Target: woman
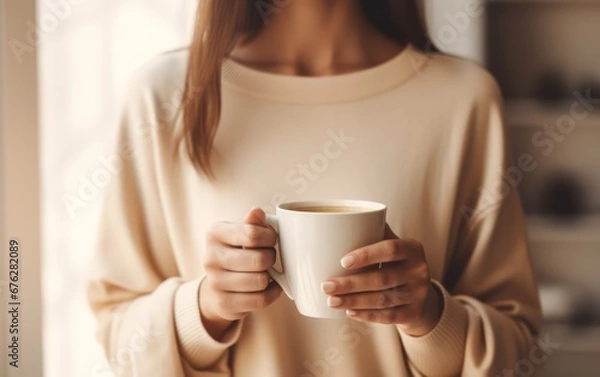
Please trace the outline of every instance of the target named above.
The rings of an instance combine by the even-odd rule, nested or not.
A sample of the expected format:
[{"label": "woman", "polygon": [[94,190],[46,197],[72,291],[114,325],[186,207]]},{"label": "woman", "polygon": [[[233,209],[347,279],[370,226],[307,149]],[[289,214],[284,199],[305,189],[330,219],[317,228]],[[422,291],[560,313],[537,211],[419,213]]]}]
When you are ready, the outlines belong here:
[{"label": "woman", "polygon": [[[90,283],[89,296],[99,324],[98,335],[117,376],[346,376],[490,376],[523,373],[519,361],[530,359],[541,316],[526,243],[523,218],[516,190],[503,179],[510,162],[502,122],[500,94],[491,76],[474,64],[434,53],[421,27],[414,0],[338,0],[238,1],[202,0],[194,38],[189,50],[167,53],[147,65],[134,80],[123,118],[119,142],[123,168],[109,189],[101,225],[98,274]],[[265,271],[275,263],[276,234],[265,222],[265,211],[284,201],[308,199],[345,198],[373,200],[387,204],[389,229],[386,240],[361,250],[350,251],[343,265],[350,270],[383,263],[385,267],[322,282],[331,306],[347,313],[347,320],[319,320],[301,316]]]}]

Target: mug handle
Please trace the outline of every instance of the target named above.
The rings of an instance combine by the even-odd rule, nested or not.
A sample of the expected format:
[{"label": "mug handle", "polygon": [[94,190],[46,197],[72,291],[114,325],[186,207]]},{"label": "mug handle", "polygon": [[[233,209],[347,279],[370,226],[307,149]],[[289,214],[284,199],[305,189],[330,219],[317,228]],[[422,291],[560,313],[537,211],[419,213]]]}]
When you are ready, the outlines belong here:
[{"label": "mug handle", "polygon": [[[268,271],[269,274],[273,279],[282,289],[288,297],[292,300],[294,300],[291,289],[286,276],[284,272],[280,272],[274,268],[272,266]],[[275,230],[278,235],[279,233],[278,218],[274,215],[267,214],[266,219],[267,223]],[[281,259],[282,257],[279,240],[278,241],[275,248],[279,258]]]}]

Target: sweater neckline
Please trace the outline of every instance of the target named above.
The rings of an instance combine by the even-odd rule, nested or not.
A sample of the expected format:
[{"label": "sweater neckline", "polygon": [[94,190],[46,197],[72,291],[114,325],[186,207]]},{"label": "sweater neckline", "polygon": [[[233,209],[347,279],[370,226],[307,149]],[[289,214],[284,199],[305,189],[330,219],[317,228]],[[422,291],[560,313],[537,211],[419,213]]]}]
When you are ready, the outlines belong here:
[{"label": "sweater neckline", "polygon": [[310,104],[323,104],[355,101],[372,97],[396,88],[407,81],[422,69],[429,59],[427,55],[409,44],[393,58],[373,67],[349,73],[335,75],[311,77],[270,73],[247,67],[228,58],[224,60],[222,67],[222,81],[224,85],[229,85],[250,95],[273,101]]}]

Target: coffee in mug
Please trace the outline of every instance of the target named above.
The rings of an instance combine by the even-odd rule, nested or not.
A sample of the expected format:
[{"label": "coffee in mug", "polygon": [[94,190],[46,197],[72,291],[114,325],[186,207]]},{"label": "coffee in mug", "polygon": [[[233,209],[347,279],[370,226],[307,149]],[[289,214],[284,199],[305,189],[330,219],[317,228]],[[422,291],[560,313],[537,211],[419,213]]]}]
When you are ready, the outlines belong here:
[{"label": "coffee in mug", "polygon": [[335,213],[346,212],[361,212],[366,210],[362,207],[340,206],[310,206],[308,207],[303,207],[294,209],[295,211],[308,212],[313,212],[324,213],[331,212]]}]

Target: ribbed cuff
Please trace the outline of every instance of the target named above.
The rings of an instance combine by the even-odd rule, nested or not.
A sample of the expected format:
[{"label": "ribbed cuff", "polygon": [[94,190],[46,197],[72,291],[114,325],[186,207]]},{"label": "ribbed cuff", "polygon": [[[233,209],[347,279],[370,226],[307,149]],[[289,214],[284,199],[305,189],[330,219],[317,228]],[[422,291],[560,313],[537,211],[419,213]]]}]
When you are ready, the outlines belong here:
[{"label": "ribbed cuff", "polygon": [[400,335],[407,355],[411,362],[424,376],[452,376],[459,375],[462,368],[466,340],[467,322],[467,312],[463,305],[453,298],[438,281],[432,281],[443,295],[444,308],[439,321],[432,331],[422,337],[415,337],[405,334],[399,329]]},{"label": "ribbed cuff", "polygon": [[224,335],[221,340],[215,340],[206,330],[201,319],[199,301],[199,289],[202,279],[197,279],[182,284],[176,291],[174,305],[176,330],[177,332],[183,355],[192,367],[199,369],[208,367],[216,363],[232,345],[236,343],[241,333],[241,321],[236,321]]}]

